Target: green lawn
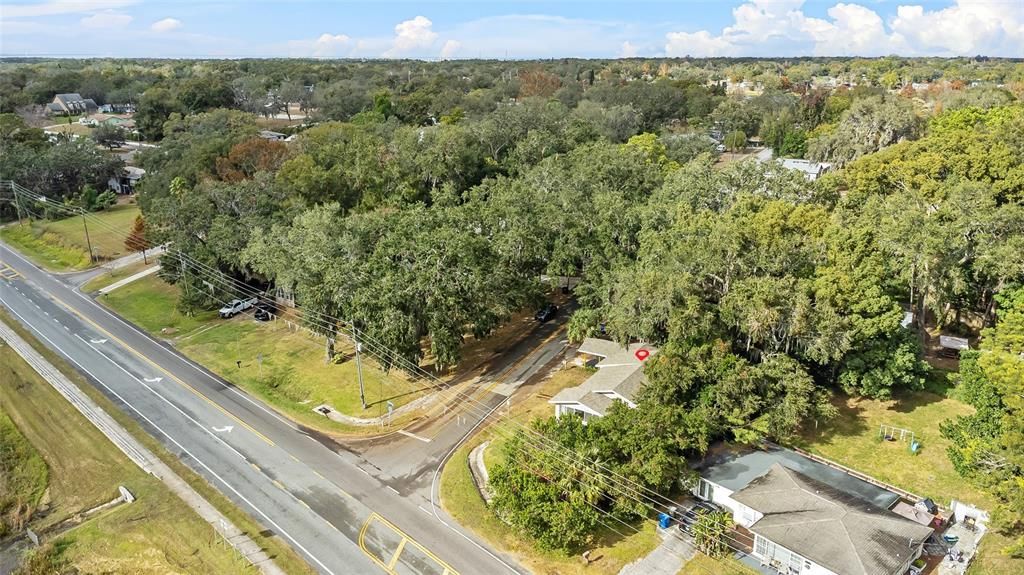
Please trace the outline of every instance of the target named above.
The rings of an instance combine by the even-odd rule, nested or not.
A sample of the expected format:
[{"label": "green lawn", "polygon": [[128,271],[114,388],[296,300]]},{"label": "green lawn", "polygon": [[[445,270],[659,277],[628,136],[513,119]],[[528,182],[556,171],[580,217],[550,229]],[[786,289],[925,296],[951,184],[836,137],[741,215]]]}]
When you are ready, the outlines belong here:
[{"label": "green lawn", "polygon": [[[908,491],[930,498],[947,508],[953,498],[991,510],[996,503],[990,495],[971,485],[956,473],[945,452],[950,443],[940,436],[939,424],[946,419],[972,413],[972,407],[954,398],[952,393],[939,394],[942,388],[932,385],[933,391],[905,393],[890,401],[838,397],[835,402],[840,414],[833,420],[811,429],[797,442],[798,446]],[[879,440],[879,427],[883,424],[912,430],[923,449],[916,455],[910,453],[907,443]]]},{"label": "green lawn", "polygon": [[31,561],[37,572],[64,572],[73,567],[84,573],[169,573],[174,572],[247,573],[235,552],[217,543],[208,525],[156,479],[144,473],[134,465],[8,347],[0,347],[0,407],[36,451],[48,470],[48,485],[38,505],[48,507],[48,514],[30,521],[30,527],[46,536],[47,530],[85,510],[112,499],[118,495],[118,485],[125,485],[136,495],[137,501],[99,514],[46,542]]},{"label": "green lawn", "polygon": [[316,342],[307,334],[289,330],[283,320],[260,324],[244,313],[230,320],[221,320],[215,312],[206,312],[189,317],[176,310],[178,288],[166,283],[156,275],[150,275],[99,298],[101,302],[156,336],[169,341],[184,354],[228,380],[270,403],[299,422],[329,431],[344,432],[378,432],[378,427],[354,428],[326,419],[311,410],[318,405],[327,404],[348,415],[372,417],[384,413],[386,400],[398,407],[419,396],[423,387],[407,380],[397,373],[385,374],[371,359],[363,361],[363,378],[368,409],[363,410],[360,403],[356,365],[349,351],[340,346],[337,350],[350,359],[338,363],[325,363],[323,345]]},{"label": "green lawn", "polygon": [[[580,557],[538,550],[532,542],[519,534],[492,514],[476,488],[468,464],[468,457],[471,450],[485,440],[491,439],[492,443],[485,453],[485,461],[489,467],[497,463],[504,457],[501,448],[505,434],[491,429],[483,432],[455,453],[443,470],[441,480],[441,497],[444,508],[464,526],[472,530],[496,547],[514,555],[533,572],[543,574],[577,575],[584,574],[616,574],[625,565],[647,554],[660,543],[653,521],[640,522],[631,529],[620,524],[613,525],[624,537],[608,529],[599,534],[591,552],[592,563],[585,565]],[[563,388],[577,385],[591,375],[592,371],[583,368],[571,367],[538,384],[526,400],[518,404],[513,404],[511,418],[522,423],[534,418],[550,416],[554,411],[546,399]]]},{"label": "green lawn", "polygon": [[1024,572],[1024,559],[1010,557],[1002,553],[1002,549],[1011,545],[1015,540],[990,530],[982,540],[980,549],[968,571],[968,575],[1019,575]]},{"label": "green lawn", "polygon": [[61,237],[55,234],[46,232],[35,226],[10,225],[0,229],[0,239],[16,248],[19,252],[40,265],[50,270],[61,271],[79,270],[88,268],[91,264],[86,250],[73,246],[66,245]]},{"label": "green lawn", "polygon": [[88,293],[92,293],[111,284],[140,272],[156,264],[157,260],[150,258],[148,264],[142,261],[121,267],[114,270],[104,272],[90,280],[81,286],[81,291]]},{"label": "green lawn", "polygon": [[[36,220],[25,226],[14,224],[0,230],[0,238],[11,244],[24,254],[43,266],[56,271],[64,271],[86,269],[92,265],[89,259],[85,229],[81,217],[77,216],[55,221]],[[124,246],[124,239],[140,212],[135,204],[122,204],[89,215],[88,237],[96,256],[102,260],[116,259],[129,253]]]}]

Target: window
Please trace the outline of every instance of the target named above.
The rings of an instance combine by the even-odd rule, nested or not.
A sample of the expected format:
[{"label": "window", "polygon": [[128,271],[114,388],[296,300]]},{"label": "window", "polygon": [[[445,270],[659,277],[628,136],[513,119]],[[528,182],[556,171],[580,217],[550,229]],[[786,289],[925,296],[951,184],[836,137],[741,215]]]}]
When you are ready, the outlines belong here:
[{"label": "window", "polygon": [[769,547],[770,542],[760,536],[755,534],[755,539],[754,554],[759,557],[770,558]]},{"label": "window", "polygon": [[705,500],[712,500],[713,496],[713,484],[703,479],[701,479],[698,484],[697,489],[696,495],[701,498]]}]

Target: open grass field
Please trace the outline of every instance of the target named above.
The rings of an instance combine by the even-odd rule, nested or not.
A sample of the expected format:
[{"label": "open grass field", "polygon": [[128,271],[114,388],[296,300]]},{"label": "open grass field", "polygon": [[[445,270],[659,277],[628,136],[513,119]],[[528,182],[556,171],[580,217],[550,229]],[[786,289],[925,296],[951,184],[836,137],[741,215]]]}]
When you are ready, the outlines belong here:
[{"label": "open grass field", "polygon": [[[636,531],[617,524],[616,529],[628,536],[624,537],[608,529],[600,533],[591,551],[591,563],[587,566],[579,556],[568,556],[563,553],[539,551],[532,543],[493,515],[477,490],[468,465],[468,457],[471,450],[482,442],[489,439],[493,442],[484,455],[488,466],[498,463],[504,456],[500,447],[504,434],[491,429],[483,432],[457,451],[443,470],[440,489],[443,507],[464,526],[472,530],[496,547],[514,555],[536,574],[576,575],[591,574],[612,575],[618,573],[623,566],[650,552],[660,543],[653,521],[643,521],[634,526]],[[514,420],[523,423],[537,417],[546,417],[553,413],[547,399],[561,389],[579,384],[592,374],[591,370],[574,367],[561,371],[537,385],[526,400],[518,404],[513,403],[510,416]]]},{"label": "open grass field", "polygon": [[[14,246],[25,255],[46,268],[57,271],[66,271],[86,269],[92,265],[89,259],[85,230],[81,216],[52,221],[36,220],[25,226],[14,224],[0,230],[0,238]],[[138,207],[133,204],[121,204],[90,215],[89,236],[94,253],[102,260],[114,259],[129,254],[124,245],[124,237],[130,230],[135,219],[140,213]]]},{"label": "open grass field", "polygon": [[[117,484],[126,485],[139,499],[129,507],[123,506],[74,529],[45,549],[35,560],[36,573],[58,572],[61,565],[71,560],[84,573],[242,573],[251,574],[254,570],[242,564],[241,559],[214,536],[212,529],[158,482],[135,467],[15,354],[8,348],[0,348],[0,375],[10,368],[22,380],[35,383],[30,390],[40,396],[29,403],[30,416],[57,420],[51,427],[39,426],[54,449],[70,458],[64,465],[88,473],[94,465],[112,465],[124,469],[127,479],[119,477],[109,497],[103,492],[102,500],[114,498]],[[38,351],[209,502],[265,550],[278,566],[288,574],[312,575],[313,571],[290,547],[271,531],[267,531],[143,430],[140,425],[52,352],[37,341],[1,309],[0,319],[26,339]],[[78,452],[93,455],[92,451],[65,446],[61,443],[68,435],[69,426],[83,425],[84,432],[74,441],[107,447],[99,461],[86,460],[75,463]],[[24,387],[0,386],[0,410],[11,404],[24,414],[21,395],[27,393]],[[49,500],[56,501],[51,488]],[[110,529],[116,529],[117,537],[112,536]],[[45,460],[48,451],[40,449]]]},{"label": "open grass field", "polygon": [[[385,412],[385,403],[390,400],[397,407],[422,395],[423,386],[407,380],[399,373],[385,373],[371,360],[363,360],[363,378],[368,408],[364,411],[360,403],[356,365],[349,349],[337,348],[347,359],[340,363],[325,363],[323,346],[304,333],[290,331],[282,320],[264,323],[254,321],[247,313],[228,320],[221,320],[215,312],[206,312],[189,317],[176,310],[178,288],[163,281],[156,275],[150,275],[99,298],[101,302],[161,339],[169,341],[184,354],[228,380],[273,405],[297,421],[328,431],[353,432],[353,428],[327,419],[311,410],[318,405],[327,404],[344,414],[359,417],[375,417]],[[378,427],[368,427],[366,431],[379,431]]]},{"label": "open grass field", "polygon": [[0,347],[0,407],[24,436],[45,463],[44,481],[48,478],[45,494],[40,498],[37,515],[29,524],[45,537],[62,522],[74,518],[78,513],[117,497],[119,485],[125,485],[138,498],[136,502],[101,512],[66,531],[67,524],[62,525],[36,554],[32,565],[41,572],[62,571],[72,566],[85,573],[168,573],[173,572],[248,573],[234,551],[219,544],[210,527],[158,481],[138,469],[8,347]]}]

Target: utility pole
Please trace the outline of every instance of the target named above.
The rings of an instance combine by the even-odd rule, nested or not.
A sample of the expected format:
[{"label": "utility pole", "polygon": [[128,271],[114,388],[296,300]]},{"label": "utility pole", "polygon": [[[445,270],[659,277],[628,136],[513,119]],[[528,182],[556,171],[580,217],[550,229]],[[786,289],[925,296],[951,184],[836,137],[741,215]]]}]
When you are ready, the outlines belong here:
[{"label": "utility pole", "polygon": [[361,368],[361,359],[360,355],[362,344],[356,341],[355,348],[355,355],[360,395],[360,399],[362,407],[365,411],[367,407],[365,396],[364,386]]},{"label": "utility pole", "polygon": [[24,226],[23,217],[23,210],[22,210],[20,194],[18,193],[17,184],[12,181],[11,184],[11,188],[13,193],[18,214],[19,225]]},{"label": "utility pole", "polygon": [[89,251],[90,263],[95,263],[93,252],[85,215],[85,210],[81,214],[85,235],[87,242],[87,246]]}]

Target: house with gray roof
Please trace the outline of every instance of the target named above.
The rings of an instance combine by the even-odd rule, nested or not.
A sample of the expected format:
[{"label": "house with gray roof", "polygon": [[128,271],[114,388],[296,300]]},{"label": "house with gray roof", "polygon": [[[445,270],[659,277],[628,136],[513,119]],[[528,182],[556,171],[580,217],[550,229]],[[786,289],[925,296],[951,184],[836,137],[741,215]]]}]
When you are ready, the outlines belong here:
[{"label": "house with gray roof", "polygon": [[728,508],[737,524],[752,534],[751,556],[779,573],[807,575],[903,575],[922,553],[924,542],[934,533],[932,528],[889,510],[900,501],[896,494],[782,448],[771,446],[767,449],[742,452],[721,451],[699,467],[700,479],[693,494]]},{"label": "house with gray roof", "polygon": [[786,158],[778,160],[784,168],[802,173],[807,180],[812,181],[817,179],[831,168],[831,164],[826,162],[815,162],[803,159]]},{"label": "house with gray roof", "polygon": [[584,363],[590,364],[596,361],[597,372],[580,385],[572,388],[564,389],[548,401],[555,406],[556,417],[571,413],[582,416],[585,421],[592,417],[603,417],[614,401],[622,401],[631,408],[637,407],[634,401],[636,393],[646,381],[643,371],[643,365],[647,359],[657,353],[657,349],[649,345],[641,343],[634,343],[624,347],[614,342],[595,338],[585,338],[578,351]]},{"label": "house with gray roof", "polygon": [[56,94],[52,102],[47,105],[47,112],[54,114],[64,114],[69,115],[90,114],[98,111],[98,107],[94,100],[90,99],[84,98],[78,93],[66,93],[64,94]]}]

